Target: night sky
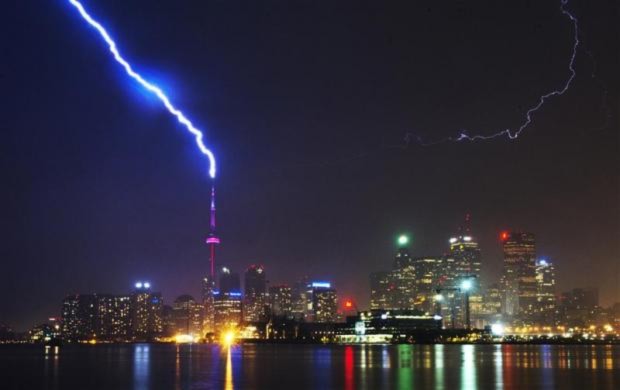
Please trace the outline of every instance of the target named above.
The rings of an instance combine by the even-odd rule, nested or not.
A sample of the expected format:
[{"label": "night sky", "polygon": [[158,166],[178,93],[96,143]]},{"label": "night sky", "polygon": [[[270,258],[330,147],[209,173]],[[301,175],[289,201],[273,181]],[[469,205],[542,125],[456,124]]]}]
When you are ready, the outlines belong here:
[{"label": "night sky", "polygon": [[[473,215],[473,232],[482,245],[484,278],[491,283],[499,277],[503,266],[498,231],[517,228],[537,234],[539,255],[556,263],[559,291],[581,286],[599,286],[603,305],[620,301],[620,184],[618,10],[616,1],[570,1],[569,8],[579,20],[581,44],[575,63],[577,75],[566,94],[549,100],[517,140],[500,139],[474,143],[448,143],[425,147],[403,141],[409,131],[429,141],[457,135],[462,128],[481,135],[518,127],[539,96],[563,85],[570,75],[568,67],[573,41],[573,25],[560,11],[560,1],[424,1],[395,3],[351,1],[88,1],[83,4],[108,28],[123,53],[139,71],[165,89],[174,101],[205,133],[219,161],[218,188],[219,262],[241,272],[251,263],[263,263],[271,283],[292,282],[303,275],[333,281],[341,296],[355,297],[364,308],[369,300],[368,273],[391,267],[395,235],[405,231],[413,236],[413,255],[440,255],[467,212]],[[13,1],[3,6],[0,62],[1,104],[0,190],[0,321],[22,330],[59,312],[61,299],[70,292],[123,293],[138,279],[149,280],[168,302],[184,292],[198,297],[201,275],[207,271],[208,252],[203,240],[208,230],[209,185],[207,160],[197,150],[191,136],[114,63],[102,41],[66,1]]]}]

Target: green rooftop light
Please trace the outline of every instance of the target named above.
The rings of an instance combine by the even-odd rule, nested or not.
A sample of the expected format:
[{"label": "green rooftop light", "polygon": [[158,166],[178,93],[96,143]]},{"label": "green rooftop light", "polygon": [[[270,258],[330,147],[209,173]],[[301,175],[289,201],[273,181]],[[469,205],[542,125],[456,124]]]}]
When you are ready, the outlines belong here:
[{"label": "green rooftop light", "polygon": [[399,245],[402,246],[404,246],[408,244],[409,242],[409,237],[406,235],[400,235],[397,240]]}]

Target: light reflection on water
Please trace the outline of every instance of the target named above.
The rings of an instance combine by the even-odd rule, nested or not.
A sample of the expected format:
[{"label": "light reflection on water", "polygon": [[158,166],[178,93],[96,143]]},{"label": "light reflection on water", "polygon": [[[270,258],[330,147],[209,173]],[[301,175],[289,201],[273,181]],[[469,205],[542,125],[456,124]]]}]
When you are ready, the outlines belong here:
[{"label": "light reflection on water", "polygon": [[[116,345],[37,347],[36,354],[29,355],[21,350],[0,350],[0,375],[3,379],[1,388],[100,389],[124,388],[131,389],[169,388],[176,389],[202,388],[223,389],[264,388],[274,389],[335,388],[348,390],[357,389],[397,388],[403,389],[420,388],[457,389],[493,388],[497,390],[520,388],[620,388],[620,346],[552,345],[239,345],[228,348],[212,345],[177,345],[138,344],[134,345]],[[36,375],[31,371],[39,359],[41,371]],[[29,381],[26,386],[22,385],[26,377]]]},{"label": "light reflection on water", "polygon": [[150,360],[150,344],[138,344],[134,346],[133,368],[134,378],[134,389],[140,390],[149,388],[150,370],[149,364]]}]

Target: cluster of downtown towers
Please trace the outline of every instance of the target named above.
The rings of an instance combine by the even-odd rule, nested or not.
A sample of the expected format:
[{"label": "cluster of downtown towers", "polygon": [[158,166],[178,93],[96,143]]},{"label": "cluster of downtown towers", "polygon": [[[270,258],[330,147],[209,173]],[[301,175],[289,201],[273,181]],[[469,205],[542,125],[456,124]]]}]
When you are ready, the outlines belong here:
[{"label": "cluster of downtown towers", "polygon": [[[92,294],[69,295],[64,299],[62,309],[62,333],[65,340],[150,340],[182,334],[200,338],[232,328],[269,323],[275,319],[324,323],[342,322],[346,316],[356,314],[357,306],[350,299],[339,303],[336,291],[329,282],[302,279],[292,285],[280,285],[268,286],[265,269],[262,265],[250,265],[244,273],[244,288],[242,292],[240,275],[225,267],[220,267],[217,272],[203,278],[201,300],[188,295],[180,295],[171,306],[165,305],[160,293],[152,291],[149,282],[136,283],[134,292],[124,295]],[[370,310],[414,310],[422,313],[441,316],[445,328],[465,328],[467,311],[473,326],[478,327],[498,322],[522,325],[553,325],[557,314],[554,267],[551,263],[536,258],[535,235],[524,232],[503,232],[500,236],[504,254],[504,272],[498,283],[484,284],[479,278],[482,261],[479,245],[467,227],[449,240],[449,249],[446,255],[436,256],[412,257],[408,248],[408,238],[401,237],[391,270],[371,273],[370,278]],[[469,280],[467,291],[462,288],[464,280]]]}]

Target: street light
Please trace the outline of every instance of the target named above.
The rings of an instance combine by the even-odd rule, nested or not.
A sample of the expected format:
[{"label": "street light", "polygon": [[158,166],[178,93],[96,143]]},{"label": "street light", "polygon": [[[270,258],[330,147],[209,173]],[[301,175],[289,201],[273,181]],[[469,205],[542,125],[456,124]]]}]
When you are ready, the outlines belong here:
[{"label": "street light", "polygon": [[472,282],[470,279],[466,279],[461,282],[461,289],[466,292],[470,290],[473,286]]}]

